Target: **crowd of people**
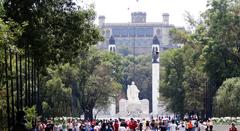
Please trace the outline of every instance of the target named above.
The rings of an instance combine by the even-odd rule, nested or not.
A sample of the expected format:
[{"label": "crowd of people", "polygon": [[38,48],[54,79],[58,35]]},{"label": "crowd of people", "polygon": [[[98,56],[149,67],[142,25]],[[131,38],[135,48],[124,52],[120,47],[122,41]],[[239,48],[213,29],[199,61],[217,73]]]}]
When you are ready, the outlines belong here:
[{"label": "crowd of people", "polygon": [[[127,119],[111,119],[105,120],[107,119],[97,120],[84,120],[77,118],[78,119],[70,118],[66,119],[62,119],[59,121],[53,120],[55,119],[50,119],[46,121],[38,121],[37,123],[32,130],[33,131],[213,131],[213,123],[211,119],[209,119],[206,121],[200,121],[196,118],[194,117],[189,119],[180,120],[176,118],[166,117],[159,117],[156,119],[148,119],[150,120],[142,119],[133,119],[135,118]],[[25,113],[23,112],[19,112],[21,113],[17,113],[17,122],[13,129],[13,131],[28,131],[24,125],[25,121],[24,117]],[[234,123],[232,123],[230,129],[229,127],[229,131],[237,131],[237,128],[236,128]]]},{"label": "crowd of people", "polygon": [[199,121],[194,119],[190,120],[178,121],[177,120],[166,117],[167,118],[160,117],[162,118],[149,120],[141,119],[136,119],[136,120],[132,118],[128,120],[129,119],[124,119],[94,120],[89,121],[91,120],[72,119],[68,119],[66,122],[64,121],[55,124],[54,125],[52,120],[48,120],[47,122],[39,122],[37,125],[37,129],[40,131],[212,131],[213,129],[213,124],[211,120],[205,121]]}]

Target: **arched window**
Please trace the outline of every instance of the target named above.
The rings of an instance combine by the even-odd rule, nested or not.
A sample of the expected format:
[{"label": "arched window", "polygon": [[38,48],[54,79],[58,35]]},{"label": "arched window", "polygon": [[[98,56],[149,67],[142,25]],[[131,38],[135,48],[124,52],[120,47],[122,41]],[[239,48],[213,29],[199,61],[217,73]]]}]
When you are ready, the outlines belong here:
[{"label": "arched window", "polygon": [[110,35],[110,30],[108,28],[106,31],[106,37],[109,37]]}]

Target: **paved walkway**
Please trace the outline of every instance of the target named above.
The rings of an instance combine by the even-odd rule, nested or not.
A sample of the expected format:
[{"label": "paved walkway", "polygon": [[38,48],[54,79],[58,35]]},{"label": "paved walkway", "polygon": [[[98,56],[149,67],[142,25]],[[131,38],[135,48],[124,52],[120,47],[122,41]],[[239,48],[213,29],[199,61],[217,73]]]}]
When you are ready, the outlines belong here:
[{"label": "paved walkway", "polygon": [[[228,125],[216,125],[213,127],[213,131],[229,131],[229,128],[232,126]],[[236,126],[238,130],[240,130],[240,126],[238,126],[240,125]]]}]

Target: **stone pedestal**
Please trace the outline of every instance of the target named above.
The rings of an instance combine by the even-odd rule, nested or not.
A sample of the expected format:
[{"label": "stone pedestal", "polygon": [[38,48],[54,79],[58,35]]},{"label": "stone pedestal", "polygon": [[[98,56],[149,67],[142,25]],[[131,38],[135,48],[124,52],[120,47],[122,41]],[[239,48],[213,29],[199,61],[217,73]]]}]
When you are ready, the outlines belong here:
[{"label": "stone pedestal", "polygon": [[125,99],[121,99],[119,102],[119,111],[118,116],[123,117],[145,117],[149,115],[149,101],[146,99],[140,100],[139,103],[132,103]]}]

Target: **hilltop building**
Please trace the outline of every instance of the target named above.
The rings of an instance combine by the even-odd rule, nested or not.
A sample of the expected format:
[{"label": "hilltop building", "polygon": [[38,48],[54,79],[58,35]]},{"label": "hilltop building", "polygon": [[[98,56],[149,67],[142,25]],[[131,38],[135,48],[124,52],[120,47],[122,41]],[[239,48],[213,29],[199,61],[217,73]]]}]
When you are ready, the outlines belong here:
[{"label": "hilltop building", "polygon": [[108,49],[109,41],[110,39],[115,41],[116,47],[116,52],[125,55],[134,54],[136,55],[149,54],[151,53],[153,37],[154,39],[155,35],[158,39],[160,43],[160,51],[165,50],[171,48],[178,48],[179,46],[178,44],[173,42],[172,37],[170,31],[173,28],[177,28],[173,25],[169,23],[169,14],[167,13],[162,14],[162,22],[148,22],[146,21],[147,15],[145,12],[134,12],[132,13],[131,14],[131,22],[127,23],[106,23],[105,20],[105,16],[99,16],[99,27],[101,31],[101,33],[104,37],[105,39],[103,42],[99,43],[98,47],[102,49]]}]

